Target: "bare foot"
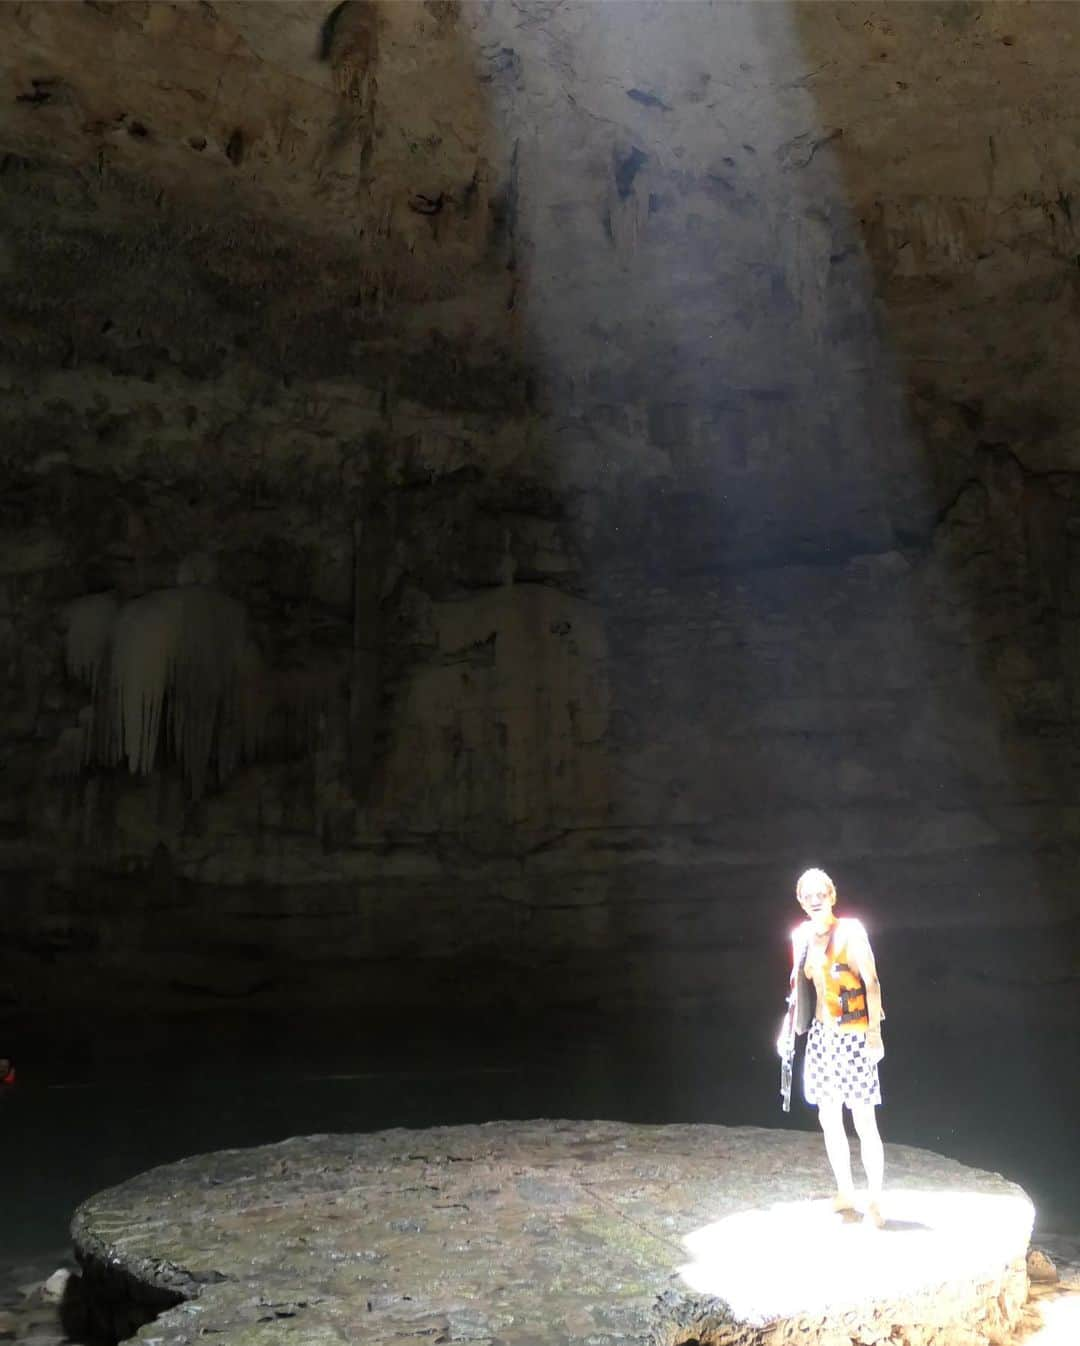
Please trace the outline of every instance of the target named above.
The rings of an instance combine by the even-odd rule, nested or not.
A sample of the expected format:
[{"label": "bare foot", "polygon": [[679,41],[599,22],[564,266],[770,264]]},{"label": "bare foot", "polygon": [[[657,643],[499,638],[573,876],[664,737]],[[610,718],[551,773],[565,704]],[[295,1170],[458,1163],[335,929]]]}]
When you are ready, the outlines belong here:
[{"label": "bare foot", "polygon": [[885,1221],[879,1204],[875,1201],[871,1201],[867,1206],[864,1218],[864,1223],[876,1229],[882,1229],[885,1225]]},{"label": "bare foot", "polygon": [[832,1198],[832,1208],[834,1212],[841,1214],[855,1211],[855,1204],[853,1194],[849,1193],[839,1192]]}]

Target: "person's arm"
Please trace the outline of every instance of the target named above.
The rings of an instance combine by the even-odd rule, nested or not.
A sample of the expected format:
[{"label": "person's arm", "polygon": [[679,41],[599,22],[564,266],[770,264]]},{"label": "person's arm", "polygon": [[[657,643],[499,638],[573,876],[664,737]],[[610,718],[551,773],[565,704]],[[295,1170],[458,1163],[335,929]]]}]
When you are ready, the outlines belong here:
[{"label": "person's arm", "polygon": [[867,1043],[873,1057],[879,1061],[884,1053],[881,1031],[881,1023],[884,1017],[880,982],[877,973],[875,960],[865,929],[859,924],[849,945],[848,955],[853,967],[864,983],[868,1016]]},{"label": "person's arm", "polygon": [[800,949],[798,931],[792,934],[792,966],[789,978],[789,990],[785,1005],[785,1014],[776,1045],[777,1052],[783,1058],[793,1049],[795,1037],[795,1021],[797,1002],[797,979],[800,973]]}]

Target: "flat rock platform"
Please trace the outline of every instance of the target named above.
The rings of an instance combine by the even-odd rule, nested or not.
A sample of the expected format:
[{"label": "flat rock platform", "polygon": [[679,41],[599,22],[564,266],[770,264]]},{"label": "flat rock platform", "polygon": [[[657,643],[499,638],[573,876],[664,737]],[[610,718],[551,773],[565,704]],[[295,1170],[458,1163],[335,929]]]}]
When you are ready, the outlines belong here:
[{"label": "flat rock platform", "polygon": [[73,1235],[90,1309],[99,1331],[161,1346],[294,1346],[473,1344],[477,1346],[789,1346],[1001,1346],[1018,1326],[1028,1289],[1025,1259],[1034,1212],[1022,1190],[1003,1179],[925,1151],[889,1145],[884,1230],[844,1219],[831,1210],[830,1185],[820,1134],[700,1125],[650,1127],[601,1122],[536,1121],[302,1138],[254,1149],[217,1152],[154,1169],[88,1200],[75,1212]]}]

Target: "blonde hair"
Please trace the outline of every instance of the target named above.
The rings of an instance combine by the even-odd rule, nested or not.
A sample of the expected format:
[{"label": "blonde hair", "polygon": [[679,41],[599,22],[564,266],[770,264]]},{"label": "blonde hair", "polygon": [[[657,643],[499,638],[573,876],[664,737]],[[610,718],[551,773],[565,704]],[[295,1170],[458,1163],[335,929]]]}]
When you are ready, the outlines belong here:
[{"label": "blonde hair", "polygon": [[796,899],[802,901],[804,887],[811,882],[823,882],[831,896],[835,898],[836,894],[836,888],[830,876],[820,868],[810,868],[801,874],[796,885]]}]

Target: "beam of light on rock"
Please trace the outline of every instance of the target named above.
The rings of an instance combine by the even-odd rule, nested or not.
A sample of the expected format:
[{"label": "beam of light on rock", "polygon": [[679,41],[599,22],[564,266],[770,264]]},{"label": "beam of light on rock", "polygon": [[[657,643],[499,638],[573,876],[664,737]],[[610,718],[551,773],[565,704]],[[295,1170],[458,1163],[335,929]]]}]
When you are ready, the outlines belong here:
[{"label": "beam of light on rock", "polygon": [[692,1290],[727,1301],[738,1320],[758,1324],[785,1317],[827,1314],[874,1300],[884,1302],[956,1295],[961,1287],[1000,1277],[1004,1268],[1024,1259],[1034,1217],[1034,1208],[1025,1198],[964,1192],[914,1191],[887,1192],[884,1205],[886,1229],[840,1221],[826,1201],[781,1203],[732,1215],[687,1234],[682,1242],[693,1259],[679,1268],[680,1279]]}]

